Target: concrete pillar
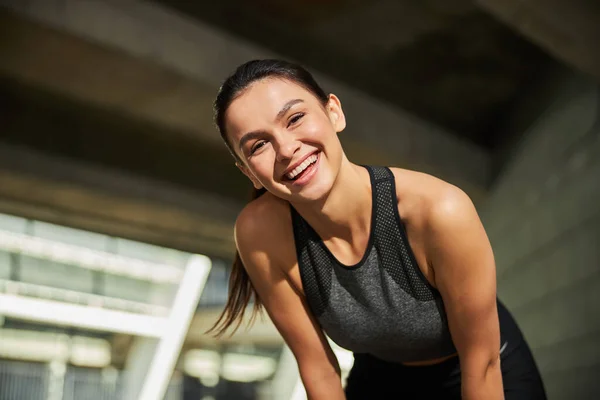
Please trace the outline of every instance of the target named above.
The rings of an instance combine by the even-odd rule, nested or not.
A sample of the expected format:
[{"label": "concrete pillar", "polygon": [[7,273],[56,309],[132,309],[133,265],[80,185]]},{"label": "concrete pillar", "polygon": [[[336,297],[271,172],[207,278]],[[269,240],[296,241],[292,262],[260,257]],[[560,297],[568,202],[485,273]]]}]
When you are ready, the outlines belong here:
[{"label": "concrete pillar", "polygon": [[481,209],[482,218],[494,249],[498,274],[498,295],[514,315],[531,347],[541,372],[549,399],[600,399],[600,339],[600,251],[598,247],[600,234],[600,86],[587,77],[564,70],[543,81],[543,93],[530,92],[530,102],[540,102],[541,112],[523,115],[525,103],[516,107],[513,119],[528,122],[517,145],[510,151],[510,156],[487,202]]}]

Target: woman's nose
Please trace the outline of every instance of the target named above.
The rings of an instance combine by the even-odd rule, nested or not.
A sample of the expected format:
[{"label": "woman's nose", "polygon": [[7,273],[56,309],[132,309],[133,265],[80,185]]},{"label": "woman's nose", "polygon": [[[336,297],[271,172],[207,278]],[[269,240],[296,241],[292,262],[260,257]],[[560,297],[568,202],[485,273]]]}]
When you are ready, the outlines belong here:
[{"label": "woman's nose", "polygon": [[280,141],[278,145],[277,154],[277,160],[281,162],[281,161],[285,161],[293,158],[294,154],[299,150],[300,146],[300,142],[294,138],[288,138],[290,139]]}]

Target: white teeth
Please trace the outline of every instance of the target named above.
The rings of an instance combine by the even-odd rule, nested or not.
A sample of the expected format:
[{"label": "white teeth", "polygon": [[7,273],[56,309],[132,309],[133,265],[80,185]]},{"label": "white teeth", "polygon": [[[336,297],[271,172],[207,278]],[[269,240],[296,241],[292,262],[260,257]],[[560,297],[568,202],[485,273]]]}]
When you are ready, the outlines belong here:
[{"label": "white teeth", "polygon": [[286,175],[288,179],[293,179],[302,172],[310,165],[317,161],[317,155],[315,154],[306,159],[303,163],[298,166],[292,171]]}]

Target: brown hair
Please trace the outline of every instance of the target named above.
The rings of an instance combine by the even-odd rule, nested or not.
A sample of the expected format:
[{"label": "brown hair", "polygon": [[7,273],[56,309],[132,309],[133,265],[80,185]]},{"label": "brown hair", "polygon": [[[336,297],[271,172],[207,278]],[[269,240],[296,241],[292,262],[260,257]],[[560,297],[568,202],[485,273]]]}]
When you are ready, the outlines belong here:
[{"label": "brown hair", "polygon": [[[235,323],[232,334],[237,330],[242,323],[244,311],[252,299],[254,302],[250,323],[252,322],[262,309],[262,304],[255,289],[252,284],[238,252],[236,251],[229,279],[229,295],[224,309],[217,320],[207,333],[214,333],[218,337],[224,334],[227,329]],[[251,196],[251,201],[256,199],[267,191],[264,189],[257,189],[253,188]]]},{"label": "brown hair", "polygon": [[[225,126],[225,113],[232,102],[247,88],[254,82],[267,78],[280,78],[289,80],[303,87],[314,95],[325,105],[329,97],[317,83],[309,72],[301,66],[281,60],[253,60],[239,66],[233,74],[227,78],[219,90],[214,104],[215,122],[221,136],[237,163],[243,164],[243,160],[237,155],[226,133]],[[214,333],[217,337],[222,335],[231,325],[236,324],[232,334],[241,325],[245,309],[253,298],[254,302],[253,311],[250,320],[250,324],[262,309],[262,303],[250,280],[249,276],[238,253],[236,252],[229,280],[229,293],[227,302],[223,311],[216,322],[206,333]],[[265,189],[253,189],[251,200],[255,200],[267,191]]]}]

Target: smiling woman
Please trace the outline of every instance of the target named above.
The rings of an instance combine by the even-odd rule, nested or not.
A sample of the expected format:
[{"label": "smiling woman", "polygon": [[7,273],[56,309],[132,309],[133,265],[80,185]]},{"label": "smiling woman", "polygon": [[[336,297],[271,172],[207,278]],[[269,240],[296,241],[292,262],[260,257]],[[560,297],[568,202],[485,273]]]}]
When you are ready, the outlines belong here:
[{"label": "smiling woman", "polygon": [[[254,199],[243,210],[236,221],[235,235],[238,251],[230,279],[229,299],[223,313],[211,331],[222,334],[235,322],[239,326],[246,306],[254,296],[254,312],[264,307],[295,356],[309,399],[418,398],[463,399],[545,399],[544,389],[530,350],[512,316],[496,297],[496,271],[491,247],[472,202],[461,190],[432,176],[399,168],[356,165],[348,160],[337,135],[347,126],[340,100],[333,94],[327,95],[304,68],[279,60],[255,60],[242,65],[223,84],[215,102],[216,124],[238,167],[254,185]],[[345,391],[341,386],[339,365],[324,335],[355,354],[355,361]]]}]

